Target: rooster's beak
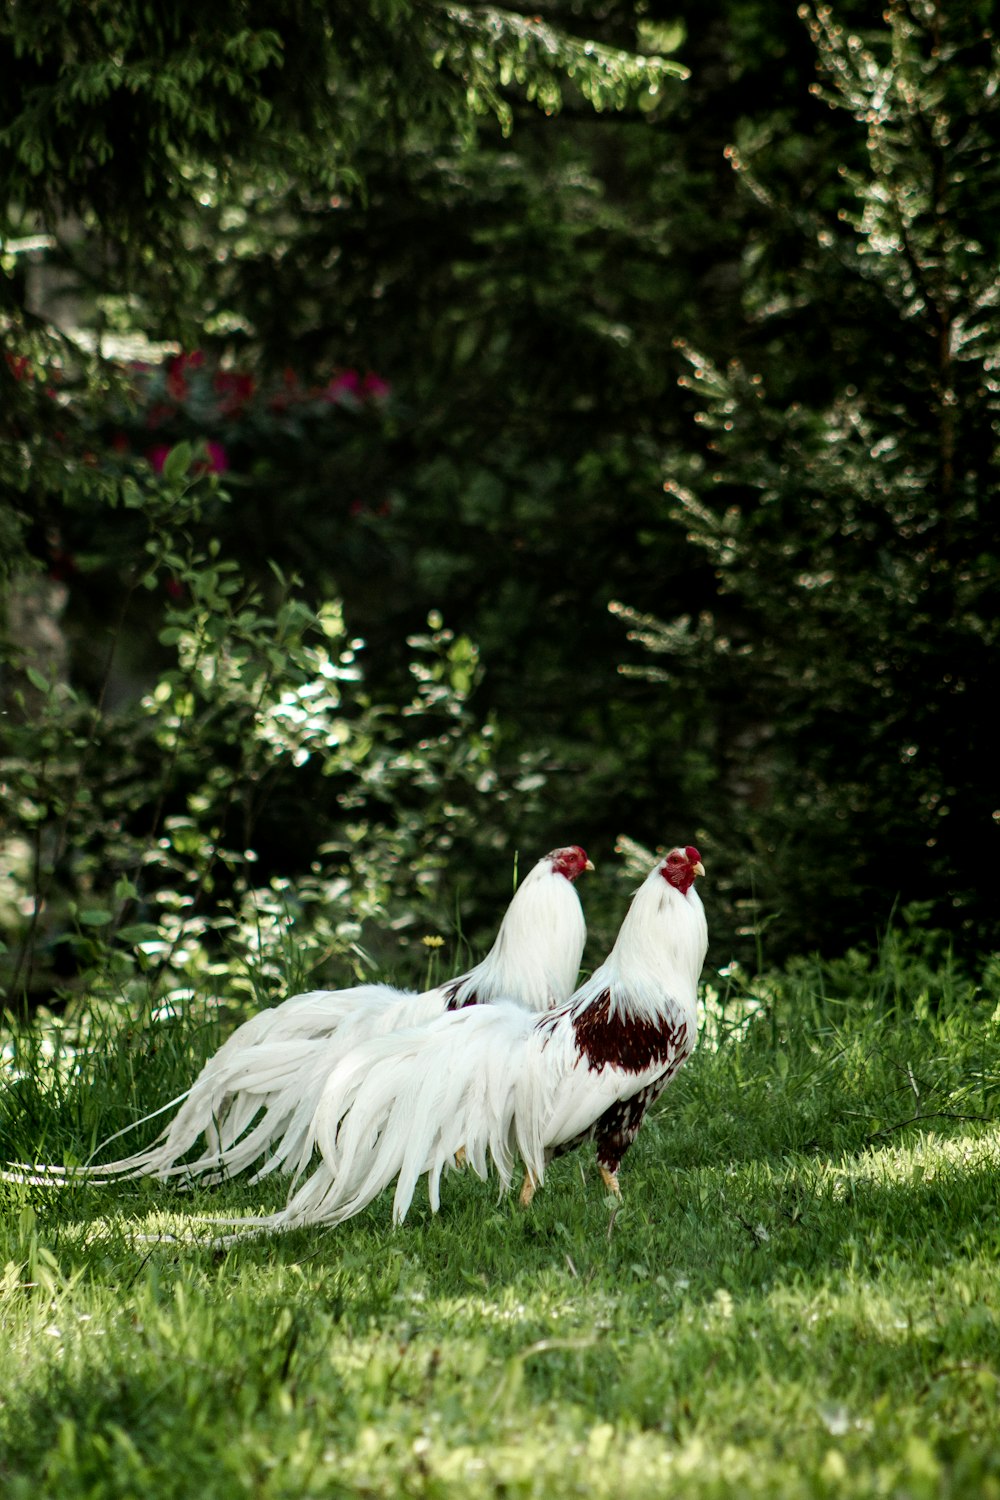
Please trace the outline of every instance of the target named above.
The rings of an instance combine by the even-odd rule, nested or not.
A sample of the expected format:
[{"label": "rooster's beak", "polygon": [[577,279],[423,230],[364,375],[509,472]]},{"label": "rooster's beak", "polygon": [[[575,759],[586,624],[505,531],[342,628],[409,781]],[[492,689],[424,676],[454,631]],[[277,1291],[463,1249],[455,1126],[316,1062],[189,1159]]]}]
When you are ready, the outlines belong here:
[{"label": "rooster's beak", "polygon": [[593,872],[595,869],[593,862],[588,858],[585,863],[583,867],[584,871],[589,872]]},{"label": "rooster's beak", "polygon": [[706,872],[702,863],[698,861],[691,867],[694,875],[698,877],[704,877]]}]

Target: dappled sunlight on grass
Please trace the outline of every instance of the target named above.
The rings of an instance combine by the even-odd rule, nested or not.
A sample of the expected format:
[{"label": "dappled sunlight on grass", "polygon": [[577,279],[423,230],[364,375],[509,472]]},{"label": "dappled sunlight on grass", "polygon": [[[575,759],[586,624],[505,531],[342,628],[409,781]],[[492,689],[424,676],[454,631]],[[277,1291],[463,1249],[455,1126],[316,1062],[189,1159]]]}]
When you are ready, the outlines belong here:
[{"label": "dappled sunlight on grass", "polygon": [[[467,1500],[497,1496],[727,1497],[733,1494],[1000,1495],[1000,1450],[994,1434],[1000,1379],[1000,1228],[998,1221],[1000,1043],[992,1003],[956,1002],[913,1015],[865,1004],[827,1008],[785,990],[747,1025],[726,1023],[715,1048],[699,1051],[657,1108],[623,1166],[620,1204],[605,1194],[588,1149],[554,1162],[529,1212],[467,1171],[447,1174],[438,1216],[420,1193],[404,1226],[393,1230],[387,1195],[342,1226],[213,1243],[225,1219],[255,1217],[281,1206],[288,1184],[279,1178],[188,1189],[177,1183],[0,1185],[0,1311],[8,1337],[0,1353],[0,1470],[13,1496],[198,1495],[226,1500],[249,1482],[267,1500],[302,1494],[363,1495],[410,1492]],[[11,1134],[11,1150],[26,1157],[36,1125],[49,1141],[67,1127],[45,1110],[82,1109],[60,1083],[52,1098],[29,1080],[30,1124]],[[146,1101],[109,1094],[105,1111],[116,1120]],[[89,1135],[102,1121],[93,1094],[86,1102]],[[128,1072],[106,1064],[100,1076],[127,1084]]]}]

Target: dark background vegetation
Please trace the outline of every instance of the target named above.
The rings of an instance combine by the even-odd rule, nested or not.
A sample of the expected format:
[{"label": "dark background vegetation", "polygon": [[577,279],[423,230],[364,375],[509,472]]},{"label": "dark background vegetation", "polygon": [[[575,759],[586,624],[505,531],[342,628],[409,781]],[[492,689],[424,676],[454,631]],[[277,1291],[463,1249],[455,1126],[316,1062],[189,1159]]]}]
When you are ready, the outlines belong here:
[{"label": "dark background vegetation", "polygon": [[267,991],[269,942],[289,942],[320,978],[423,963],[422,933],[486,934],[509,890],[512,870],[557,843],[583,842],[605,872],[584,894],[598,952],[614,932],[633,867],[658,845],[697,840],[711,872],[713,958],[788,955],[874,941],[897,908],[971,952],[997,943],[998,794],[992,721],[997,679],[1000,66],[990,4],[840,3],[832,12],[762,0],[716,6],[649,0],[448,8],[437,0],[196,6],[46,4],[8,6],[1,21],[0,548],[4,562],[2,911],[8,1002],[51,1000],[96,975],[121,994],[144,972],[179,995],[238,953],[248,988]]}]

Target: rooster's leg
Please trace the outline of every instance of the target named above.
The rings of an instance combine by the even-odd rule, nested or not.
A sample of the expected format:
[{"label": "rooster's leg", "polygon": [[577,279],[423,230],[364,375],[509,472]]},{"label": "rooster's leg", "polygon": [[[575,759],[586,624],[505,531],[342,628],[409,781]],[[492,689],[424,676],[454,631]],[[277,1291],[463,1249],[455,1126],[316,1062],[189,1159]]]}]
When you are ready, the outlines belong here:
[{"label": "rooster's leg", "polygon": [[603,1165],[599,1165],[599,1169],[602,1180],[610,1193],[619,1198],[621,1197],[621,1193],[617,1175],[615,1171],[610,1170]]},{"label": "rooster's leg", "polygon": [[531,1174],[530,1171],[526,1171],[519,1199],[520,1204],[523,1208],[527,1208],[530,1204],[533,1198],[536,1187],[536,1183]]},{"label": "rooster's leg", "polygon": [[455,1154],[455,1164],[457,1168],[462,1169],[465,1167],[467,1158],[465,1147],[459,1147]]}]

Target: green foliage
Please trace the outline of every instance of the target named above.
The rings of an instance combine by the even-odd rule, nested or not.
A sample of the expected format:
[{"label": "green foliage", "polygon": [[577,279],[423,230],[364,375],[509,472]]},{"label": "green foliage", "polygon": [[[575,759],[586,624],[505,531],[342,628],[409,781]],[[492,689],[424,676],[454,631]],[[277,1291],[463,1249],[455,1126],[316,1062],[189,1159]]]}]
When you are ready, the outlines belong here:
[{"label": "green foliage", "polygon": [[[421,905],[434,911],[432,896],[455,846],[472,835],[481,789],[491,786],[491,726],[476,723],[467,704],[479,676],[475,649],[434,619],[428,632],[410,638],[411,687],[395,701],[369,699],[360,662],[365,642],[351,636],[334,600],[312,608],[275,568],[268,599],[243,577],[205,525],[204,510],[217,508],[221,496],[192,443],[179,442],[165,455],[160,476],[125,473],[88,565],[107,573],[110,551],[117,546],[118,620],[95,692],[86,694],[24,652],[12,663],[22,676],[9,697],[12,714],[4,760],[5,855],[10,873],[3,897],[11,947],[5,979],[11,1004],[39,991],[87,988],[142,1007],[150,969],[154,988],[180,996],[218,960],[220,940],[244,954],[250,977],[235,988],[263,995],[274,975],[262,954],[272,932],[287,936],[294,924],[299,976],[332,958],[359,972],[375,963],[361,942],[369,918],[410,925]],[[145,628],[155,628],[160,667],[139,699],[108,707],[116,657],[138,605]],[[253,879],[262,848],[269,858],[263,882]]]},{"label": "green foliage", "polygon": [[[0,383],[0,554],[5,568],[56,574],[71,685],[86,697],[104,680],[92,643],[115,631],[119,530],[103,523],[123,478],[182,442],[215,444],[201,460],[225,470],[230,506],[205,493],[205,528],[272,610],[271,558],[309,600],[342,599],[349,634],[365,638],[366,689],[374,703],[406,701],[409,638],[435,609],[482,653],[477,715],[498,725],[488,834],[461,864],[475,930],[492,921],[500,892],[492,850],[583,840],[602,861],[622,834],[650,847],[682,837],[703,844],[718,895],[713,934],[725,953],[842,947],[883,924],[893,903],[936,898],[934,917],[971,945],[994,918],[985,898],[994,862],[993,749],[985,730],[996,645],[995,447],[996,63],[988,7],[890,6],[885,24],[858,0],[801,16],[771,0],[707,7],[680,0],[570,0],[530,15],[489,6],[386,0],[375,7],[260,6],[149,20],[142,7],[17,7],[0,22],[0,45],[23,48],[5,136]],[[115,658],[141,694],[165,666],[156,610],[137,603]],[[315,849],[291,795],[282,804],[288,838],[259,849],[261,877],[303,878]],[[374,369],[392,396],[349,403],[340,379]],[[611,887],[590,902],[597,949],[614,927]],[[254,380],[250,400],[215,382]]]},{"label": "green foliage", "polygon": [[[218,723],[206,700],[166,681],[181,625],[161,616],[159,587],[191,588],[177,569],[185,550],[159,538],[173,560],[149,593],[129,572],[132,549],[148,545],[141,505],[124,507],[120,495],[149,496],[145,458],[173,485],[184,465],[180,443],[209,444],[200,461],[227,473],[230,507],[205,483],[202,522],[270,619],[276,593],[265,562],[271,558],[314,599],[344,598],[351,629],[369,641],[368,680],[373,703],[406,706],[410,674],[405,643],[434,609],[456,619],[455,574],[471,600],[478,556],[498,556],[482,525],[526,484],[524,548],[544,542],[558,467],[519,441],[506,460],[493,448],[472,478],[461,547],[449,536],[451,484],[436,488],[430,454],[441,433],[441,381],[454,381],[457,365],[429,351],[440,304],[399,320],[394,348],[370,338],[342,272],[372,264],[336,244],[336,233],[393,188],[378,176],[396,160],[419,163],[422,194],[438,179],[437,152],[477,182],[477,122],[493,113],[507,129],[516,112],[658,107],[682,67],[663,54],[679,37],[651,29],[639,53],[630,17],[610,11],[594,36],[586,7],[569,6],[558,23],[499,9],[390,1],[375,8],[309,6],[150,18],[142,6],[14,10],[0,25],[0,55],[17,79],[9,103],[0,189],[6,378],[13,397],[0,418],[0,527],[9,534],[15,647],[26,597],[58,618],[65,660],[51,680],[79,695],[78,720],[46,734],[96,743],[97,699],[144,694],[187,726]],[[234,884],[241,840],[221,836],[210,795],[182,784],[198,757],[218,755],[215,780],[252,774],[246,751],[198,729],[201,751],[169,748],[166,787],[147,761],[161,746],[140,714],[127,735],[137,769],[119,768],[113,801],[125,790],[125,842],[134,838],[143,791],[157,838],[199,798],[200,864],[206,883]],[[484,739],[473,732],[467,754],[496,809],[467,874],[482,873],[477,922],[495,917],[494,847],[510,845],[509,787],[527,816],[513,833],[519,846],[581,836],[581,821],[545,803],[556,754],[532,733],[513,738],[498,780]],[[272,822],[257,820],[255,789],[234,790],[224,816],[254,824],[266,878],[308,890],[316,847],[308,799],[274,775],[265,778]],[[71,756],[61,760],[80,834],[72,860],[86,880],[119,838],[106,793]],[[49,880],[81,909],[64,859],[69,826],[44,856],[35,822],[15,858],[12,903],[23,914]],[[369,387],[331,389],[344,373],[402,349],[408,362],[426,346],[426,377],[392,412]],[[421,771],[391,814],[413,848],[424,848],[421,816],[452,839],[451,816],[425,797]],[[494,644],[515,616],[543,604],[538,578],[484,600]],[[222,632],[240,615],[202,555],[191,558]],[[581,320],[593,367],[618,335],[605,314]],[[460,332],[451,313],[438,347],[462,345],[465,375],[475,369],[476,317]],[[541,194],[522,170],[515,191],[532,202],[529,233],[539,243],[547,231]],[[573,215],[592,190],[560,168],[567,195],[566,247],[573,252]],[[52,895],[46,941],[75,915]],[[445,448],[472,452],[466,420],[451,425]],[[425,540],[428,565],[409,583],[415,529]],[[509,640],[506,664],[531,652],[533,639],[523,630]],[[87,923],[68,940],[78,955],[103,932]],[[116,852],[110,867],[134,885],[134,858]],[[487,369],[495,390],[521,353]],[[86,908],[118,920],[116,902],[95,898]],[[295,389],[273,375],[285,363],[302,372]],[[252,400],[218,381],[256,380]],[[494,307],[508,295],[502,280],[484,287]],[[497,205],[493,222],[519,210],[513,195]],[[31,732],[21,723],[15,750],[26,759]],[[290,835],[276,857],[279,806]],[[99,640],[115,640],[110,673]],[[206,350],[202,365],[177,348]],[[601,459],[586,468],[596,490]],[[503,462],[502,494],[491,470]],[[467,662],[456,677],[480,676]],[[515,690],[509,669],[496,679]]]},{"label": "green foliage", "polygon": [[[372,495],[359,524],[337,534],[337,554],[327,545],[336,507],[317,508],[301,462],[287,474],[282,503],[300,522],[275,541],[310,582],[342,593],[349,617],[371,643],[377,671],[392,670],[394,643],[437,606],[479,645],[487,668],[481,694],[503,727],[503,750],[531,762],[528,774],[548,773],[536,819],[510,830],[520,848],[570,837],[609,851],[623,827],[652,844],[689,819],[707,770],[692,703],[666,712],[646,687],[617,676],[622,633],[607,611],[623,571],[649,605],[669,594],[696,598],[703,580],[689,575],[681,530],[663,516],[659,450],[650,410],[664,401],[662,317],[677,290],[663,238],[663,208],[635,223],[636,195],[648,164],[636,138],[643,125],[606,123],[599,129],[635,146],[627,204],[608,189],[598,165],[609,145],[537,133],[524,121],[501,152],[485,136],[472,148],[430,145],[418,134],[390,158],[373,145],[365,164],[366,195],[341,195],[335,208],[299,197],[256,209],[257,244],[239,226],[225,237],[228,256],[215,285],[213,327],[243,307],[274,364],[308,350],[311,377],[324,382],[332,365],[373,366],[392,380],[393,396],[379,430],[363,436]],[[316,306],[343,309],[346,328],[332,332],[317,321]],[[300,225],[294,240],[281,230],[290,217]]]},{"label": "green foliage", "polygon": [[655,96],[667,77],[687,77],[687,69],[675,60],[652,53],[648,56],[581,38],[547,22],[542,14],[526,16],[497,7],[448,6],[448,19],[454,29],[442,45],[436,57],[468,80],[468,102],[475,112],[495,114],[505,133],[509,135],[515,113],[504,93],[513,84],[548,115],[561,109],[567,81],[596,109],[622,109],[639,95]]},{"label": "green foliage", "polygon": [[[769,210],[803,234],[798,265],[776,264],[777,236],[762,237],[749,251],[746,297],[761,331],[751,355],[723,364],[691,349],[685,384],[697,400],[704,449],[674,456],[668,485],[678,517],[718,578],[718,606],[698,623],[632,617],[638,639],[661,658],[674,684],[704,673],[713,723],[725,713],[730,735],[714,747],[731,783],[746,782],[736,834],[758,867],[758,891],[780,949],[792,938],[831,945],[872,928],[889,900],[929,900],[935,916],[975,947],[997,934],[991,891],[998,830],[988,724],[995,672],[999,573],[994,542],[1000,394],[995,372],[995,202],[1000,171],[995,145],[1000,54],[975,7],[952,18],[936,7],[891,7],[885,31],[855,35],[824,11],[809,20],[824,80],[822,98],[852,115],[864,146],[805,203],[787,196],[780,145],[748,142],[735,161]],[[797,361],[787,358],[791,337],[802,339]]]},{"label": "green foliage", "polygon": [[[417,1488],[444,1496],[543,1495],[724,1497],[740,1491],[776,1495],[987,1495],[1000,1480],[995,1424],[997,1345],[996,1123],[1000,1068],[996,963],[974,978],[928,954],[925,923],[913,922],[872,952],[769,976],[747,1021],[748,988],[739,974],[712,976],[717,1031],[680,1074],[626,1159],[621,1205],[603,1199],[587,1153],[556,1163],[528,1214],[468,1175],[450,1174],[437,1218],[418,1206],[397,1231],[384,1200],[333,1232],[300,1231],[222,1251],[137,1236],[205,1236],[201,1215],[247,1212],[281,1199],[275,1179],[189,1193],[155,1182],[45,1190],[3,1183],[0,1302],[7,1336],[0,1351],[0,1471],[10,1495],[190,1494],[368,1494]],[[90,1125],[125,1122],[136,1106],[128,1066],[138,1068],[142,1104],[169,1098],[186,1044],[203,1056],[218,1038],[164,1016],[145,1038],[105,1035],[67,1056],[66,1037],[49,1036],[69,1065],[59,1086],[52,1048],[29,1056],[23,1033],[0,1124],[0,1154],[90,1150]],[[928,997],[914,1009],[897,1007],[893,992],[902,977]]]},{"label": "green foliage", "polygon": [[187,0],[163,17],[143,4],[98,4],[83,12],[67,0],[7,10],[0,31],[0,67],[9,82],[6,124],[0,134],[4,170],[0,182],[3,202],[96,216],[102,231],[135,251],[135,239],[174,233],[182,205],[196,203],[197,166],[210,160],[228,173],[255,161],[273,171],[295,166],[331,182],[352,174],[351,154],[374,125],[394,133],[411,117],[458,125],[487,110],[509,126],[511,88],[549,111],[558,108],[568,84],[598,108],[617,107],[686,70],[671,59],[604,46],[543,21],[498,7],[460,6],[429,0],[384,0],[366,8],[310,0],[292,9],[260,0],[252,8],[226,2],[209,16]]}]

